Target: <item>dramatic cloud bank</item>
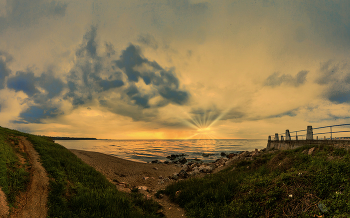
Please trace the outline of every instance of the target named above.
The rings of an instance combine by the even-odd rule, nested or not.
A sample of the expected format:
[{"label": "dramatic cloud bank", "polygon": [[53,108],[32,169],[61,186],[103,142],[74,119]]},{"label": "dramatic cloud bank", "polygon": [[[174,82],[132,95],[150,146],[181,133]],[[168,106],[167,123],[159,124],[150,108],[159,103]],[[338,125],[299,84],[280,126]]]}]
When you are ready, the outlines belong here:
[{"label": "dramatic cloud bank", "polygon": [[350,1],[272,1],[229,1],[179,0],[149,1],[133,0],[129,1],[57,0],[7,0],[0,3],[0,125],[38,134],[70,136],[88,136],[102,138],[190,138],[206,132],[216,138],[264,138],[276,132],[306,128],[307,125],[320,126],[349,122],[350,102],[350,27]]}]

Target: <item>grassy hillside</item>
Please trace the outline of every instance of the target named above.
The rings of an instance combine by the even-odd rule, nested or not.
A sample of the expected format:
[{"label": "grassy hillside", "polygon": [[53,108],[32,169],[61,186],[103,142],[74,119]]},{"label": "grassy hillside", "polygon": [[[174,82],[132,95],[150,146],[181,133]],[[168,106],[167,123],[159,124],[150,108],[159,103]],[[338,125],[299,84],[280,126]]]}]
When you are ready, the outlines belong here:
[{"label": "grassy hillside", "polygon": [[201,179],[192,179],[178,182],[169,186],[162,192],[169,195],[171,199],[185,209],[189,217],[268,217],[312,217],[316,215],[326,217],[350,217],[350,155],[345,149],[326,146],[317,147],[312,155],[308,155],[307,151],[313,146],[305,146],[294,150],[265,152],[264,154],[249,160],[239,160],[231,167],[216,174],[208,175]]},{"label": "grassy hillside", "polygon": [[14,137],[13,132],[7,129],[0,128],[0,187],[2,187],[2,191],[6,194],[8,202],[10,206],[15,206],[15,198],[20,192],[25,190],[29,181],[29,174],[26,169],[29,165],[28,164],[28,160],[25,159],[24,163],[21,163],[16,153],[21,155],[25,158],[27,156],[23,154],[17,149],[15,149],[15,145],[18,145],[18,139]]},{"label": "grassy hillside", "polygon": [[147,217],[157,217],[156,212],[159,208],[158,204],[151,200],[147,200],[138,193],[126,194],[118,191],[114,185],[108,182],[105,177],[94,169],[83,162],[68,150],[62,146],[52,142],[46,138],[23,133],[16,131],[0,127],[0,185],[10,200],[13,193],[18,193],[17,190],[24,191],[26,186],[26,181],[21,181],[29,176],[26,174],[22,175],[21,169],[13,147],[10,142],[10,138],[14,138],[21,135],[26,136],[40,155],[42,164],[49,176],[50,180],[48,207],[48,217]]}]

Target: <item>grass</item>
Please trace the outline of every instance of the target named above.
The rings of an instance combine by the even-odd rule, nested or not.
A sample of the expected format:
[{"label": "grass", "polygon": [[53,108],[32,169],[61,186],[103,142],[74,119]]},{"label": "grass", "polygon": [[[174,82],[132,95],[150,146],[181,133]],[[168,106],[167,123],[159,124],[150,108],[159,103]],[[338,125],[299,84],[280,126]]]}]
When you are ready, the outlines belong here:
[{"label": "grass", "polygon": [[326,210],[325,215],[331,217],[350,217],[350,156],[345,149],[328,146],[319,146],[312,156],[303,151],[311,148],[313,146],[307,145],[294,150],[282,151],[277,151],[259,156],[250,161],[246,160],[238,161],[231,167],[216,174],[208,175],[203,178],[196,178],[180,181],[169,186],[161,192],[169,195],[170,199],[185,209],[188,217],[305,217],[312,217],[323,214],[317,205],[325,206]]},{"label": "grass", "polygon": [[[16,154],[20,154],[15,146],[18,145],[18,139],[13,136],[9,130],[1,128],[0,131],[0,185],[3,191],[6,195],[9,206],[12,207],[16,206],[16,198],[21,192],[25,191],[29,182],[29,172],[25,169],[28,163],[28,159],[25,164],[21,164],[17,155]],[[14,145],[10,142],[13,141]]]},{"label": "grass", "polygon": [[[54,143],[49,139],[44,137],[27,134],[12,130],[0,128],[0,139],[4,138],[8,135],[24,135],[33,145],[36,151],[39,153],[42,165],[46,170],[50,179],[50,183],[48,201],[48,217],[133,217],[158,217],[156,213],[160,206],[155,201],[145,199],[145,197],[139,193],[126,194],[118,191],[115,186],[108,181],[102,174],[86,164],[61,145]],[[0,152],[1,157],[7,157],[4,162],[14,162],[18,161],[6,142],[3,142]],[[1,177],[0,184],[7,193],[11,192],[9,183],[4,176],[9,169],[8,165],[4,164],[0,162]],[[21,186],[16,183],[18,188]]]}]

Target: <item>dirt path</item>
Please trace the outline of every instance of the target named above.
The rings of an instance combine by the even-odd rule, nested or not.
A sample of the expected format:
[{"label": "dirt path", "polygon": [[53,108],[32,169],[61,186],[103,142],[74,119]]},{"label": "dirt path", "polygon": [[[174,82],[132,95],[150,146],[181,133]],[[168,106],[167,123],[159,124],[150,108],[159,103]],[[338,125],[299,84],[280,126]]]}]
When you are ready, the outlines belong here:
[{"label": "dirt path", "polygon": [[8,217],[9,209],[8,204],[7,206],[6,196],[2,190],[0,186],[0,218],[3,218]]},{"label": "dirt path", "polygon": [[30,176],[30,180],[28,188],[26,192],[21,194],[17,202],[18,208],[14,209],[11,213],[11,217],[19,218],[26,217],[30,218],[34,217],[39,218],[43,218],[47,216],[47,203],[48,191],[49,179],[45,170],[39,161],[40,157],[33,147],[33,145],[24,137],[19,137],[19,147],[27,153],[29,161],[31,165]]},{"label": "dirt path", "polygon": [[71,149],[70,151],[89,165],[93,167],[104,175],[110,181],[117,186],[118,190],[126,192],[130,192],[130,188],[135,187],[140,187],[140,192],[146,196],[154,199],[163,207],[162,211],[165,216],[169,218],[174,218],[185,217],[185,211],[177,205],[172,203],[165,195],[163,199],[157,199],[154,195],[157,190],[164,188],[172,182],[169,181],[162,183],[160,177],[165,178],[182,169],[174,165],[158,164],[150,164],[142,163],[126,160],[113,156],[95,152],[76,150]]}]

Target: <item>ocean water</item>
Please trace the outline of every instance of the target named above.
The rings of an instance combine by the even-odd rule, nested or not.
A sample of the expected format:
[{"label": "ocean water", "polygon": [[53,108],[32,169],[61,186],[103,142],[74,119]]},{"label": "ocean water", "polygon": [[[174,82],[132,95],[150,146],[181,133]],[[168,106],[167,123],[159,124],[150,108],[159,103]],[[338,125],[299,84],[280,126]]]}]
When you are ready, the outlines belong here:
[{"label": "ocean water", "polygon": [[[153,160],[158,160],[163,161],[168,160],[166,157],[172,154],[185,154],[186,159],[192,159],[197,158],[205,162],[211,162],[221,157],[221,152],[225,152],[226,154],[243,151],[251,151],[255,149],[260,149],[265,148],[267,144],[267,140],[261,139],[216,139],[212,140],[202,139],[191,139],[189,140],[56,140],[55,142],[69,149],[74,149],[98,152],[118,157],[129,160],[140,162],[150,162]],[[203,154],[210,154],[209,157],[204,157]]]}]

